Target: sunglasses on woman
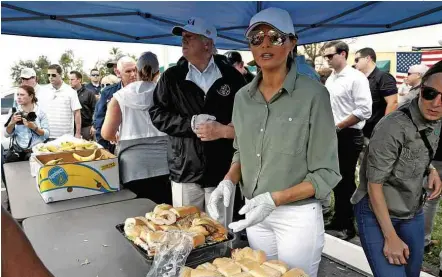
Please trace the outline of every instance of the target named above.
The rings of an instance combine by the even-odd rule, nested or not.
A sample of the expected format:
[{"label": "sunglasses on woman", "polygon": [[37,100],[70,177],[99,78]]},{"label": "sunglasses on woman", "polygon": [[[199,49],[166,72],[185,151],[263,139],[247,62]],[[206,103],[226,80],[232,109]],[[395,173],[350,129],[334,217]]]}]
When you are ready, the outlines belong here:
[{"label": "sunglasses on woman", "polygon": [[431,87],[426,86],[422,85],[421,88],[422,97],[426,100],[434,100],[439,94],[442,95],[442,92],[440,92],[437,90]]},{"label": "sunglasses on woman", "polygon": [[258,46],[262,44],[266,35],[269,39],[270,43],[275,46],[281,46],[284,44],[288,37],[288,35],[283,34],[275,30],[270,30],[266,33],[263,31],[252,31],[247,38],[249,42],[252,46]]},{"label": "sunglasses on woman", "polygon": [[103,88],[111,85],[113,85],[109,83],[107,84],[101,84],[101,88]]}]

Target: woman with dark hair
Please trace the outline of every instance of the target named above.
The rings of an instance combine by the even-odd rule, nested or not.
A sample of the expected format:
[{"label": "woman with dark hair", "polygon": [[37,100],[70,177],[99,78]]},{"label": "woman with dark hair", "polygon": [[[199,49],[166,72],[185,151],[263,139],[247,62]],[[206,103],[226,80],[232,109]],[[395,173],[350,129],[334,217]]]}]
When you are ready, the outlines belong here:
[{"label": "woman with dark hair", "polygon": [[[376,126],[373,133],[360,169],[360,185],[350,201],[355,205],[355,213],[362,245],[371,268],[375,277],[393,276],[398,277],[419,277],[424,253],[424,216],[422,208],[426,200],[438,199],[441,192],[441,184],[437,171],[431,164],[438,145],[441,129],[442,107],[442,61],[436,64],[423,76],[419,96],[383,118]],[[430,192],[428,198],[423,186],[424,178],[428,178],[428,185]]]},{"label": "woman with dark hair", "polygon": [[39,143],[43,142],[49,138],[49,129],[47,115],[41,110],[37,104],[38,100],[35,95],[35,91],[33,87],[27,85],[23,85],[18,88],[17,97],[18,109],[14,108],[11,110],[9,119],[5,126],[5,137],[12,137],[11,140],[10,147],[5,157],[5,162],[13,162],[29,160],[32,151],[32,147]]},{"label": "woman with dark hair", "polygon": [[316,277],[324,243],[324,224],[319,200],[326,198],[340,179],[337,155],[337,140],[329,96],[326,88],[318,82],[298,73],[292,54],[296,41],[292,20],[287,11],[276,8],[269,8],[255,15],[252,19],[246,33],[254,59],[261,69],[252,82],[244,87],[236,94],[233,112],[233,123],[236,135],[234,145],[236,150],[230,170],[212,194],[208,207],[210,215],[216,219],[219,215],[218,203],[223,202],[226,207],[230,205],[230,197],[239,182],[247,203],[238,213],[245,214],[246,219],[228,225],[236,232],[246,229],[251,248],[263,250],[269,259],[280,259],[292,267],[302,268],[310,277]]},{"label": "woman with dark hair", "polygon": [[118,155],[119,159],[120,177],[123,186],[131,190],[141,198],[148,198],[159,204],[164,203],[171,204],[171,187],[167,162],[167,135],[161,132],[153,125],[148,111],[152,104],[153,92],[160,74],[158,61],[156,55],[150,52],[144,52],[137,61],[137,81],[132,83],[115,93],[109,104],[101,133],[102,137],[109,141],[119,141],[119,150]]}]

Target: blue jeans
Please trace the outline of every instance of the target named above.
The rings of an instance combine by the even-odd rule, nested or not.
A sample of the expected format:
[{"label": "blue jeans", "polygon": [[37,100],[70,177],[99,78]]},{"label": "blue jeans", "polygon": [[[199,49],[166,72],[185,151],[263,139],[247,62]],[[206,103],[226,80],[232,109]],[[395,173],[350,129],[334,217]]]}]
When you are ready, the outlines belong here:
[{"label": "blue jeans", "polygon": [[402,241],[408,245],[410,251],[410,255],[406,265],[399,266],[390,264],[383,254],[384,242],[384,237],[375,215],[369,205],[369,199],[367,195],[360,202],[355,205],[354,210],[360,236],[361,243],[370,266],[373,273],[374,277],[419,277],[424,254],[424,215],[421,209],[413,219],[391,219],[397,234]]}]

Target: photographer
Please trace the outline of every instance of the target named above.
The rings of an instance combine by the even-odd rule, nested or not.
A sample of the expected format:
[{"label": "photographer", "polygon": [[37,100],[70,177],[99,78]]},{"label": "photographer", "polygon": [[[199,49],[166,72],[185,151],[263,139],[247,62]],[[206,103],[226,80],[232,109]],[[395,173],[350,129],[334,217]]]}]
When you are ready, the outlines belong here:
[{"label": "photographer", "polygon": [[15,162],[28,160],[32,152],[32,147],[37,144],[43,142],[49,138],[48,120],[46,114],[38,107],[34,87],[23,85],[18,88],[17,99],[18,107],[16,113],[14,107],[8,121],[5,125],[6,128],[5,137],[12,137],[11,140],[9,149],[5,157],[5,162]]}]

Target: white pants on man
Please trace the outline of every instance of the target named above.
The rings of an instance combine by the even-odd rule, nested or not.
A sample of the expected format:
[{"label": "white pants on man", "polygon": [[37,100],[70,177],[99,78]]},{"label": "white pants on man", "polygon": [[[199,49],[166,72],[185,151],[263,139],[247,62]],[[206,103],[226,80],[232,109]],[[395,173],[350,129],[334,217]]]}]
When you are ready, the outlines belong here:
[{"label": "white pants on man", "polygon": [[306,272],[310,277],[316,277],[317,275],[325,240],[324,235],[324,227],[322,211],[320,202],[297,206],[291,206],[287,205],[278,207],[262,222],[254,226],[247,228],[247,233],[249,244],[252,249],[258,249],[262,250],[266,253],[268,260],[273,260],[278,259],[288,264],[290,268],[300,268]]},{"label": "white pants on man", "polygon": [[[199,184],[193,183],[176,183],[172,181],[172,196],[173,206],[177,207],[184,206],[189,206],[189,205],[198,207],[201,211],[205,211],[211,195],[215,188],[216,187],[202,188]],[[233,205],[235,197],[235,190],[231,197],[231,205],[227,208],[224,207],[223,201],[220,201],[219,204],[220,218],[217,220],[221,223],[227,228],[232,221],[233,213]]]}]

